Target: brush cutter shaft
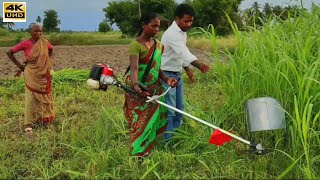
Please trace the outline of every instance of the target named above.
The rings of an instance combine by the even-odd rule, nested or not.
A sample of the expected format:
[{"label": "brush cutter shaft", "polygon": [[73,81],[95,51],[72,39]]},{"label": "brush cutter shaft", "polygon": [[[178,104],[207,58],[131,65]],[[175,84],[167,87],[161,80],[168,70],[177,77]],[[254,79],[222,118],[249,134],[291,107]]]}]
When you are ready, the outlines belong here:
[{"label": "brush cutter shaft", "polygon": [[232,137],[246,144],[250,145],[252,143],[249,141],[244,139],[229,132],[220,128],[209,123],[203,120],[192,115],[178,109],[167,104],[162,102],[157,99],[153,99],[150,97],[146,97],[150,100],[152,100],[158,103],[158,104],[162,105],[179,113],[184,115],[197,121],[210,127],[214,129],[216,129],[227,135]]},{"label": "brush cutter shaft", "polygon": [[[171,88],[170,86],[166,91],[166,92],[160,95],[154,95],[153,97],[149,97],[149,96],[143,98],[147,98],[146,102],[155,102],[159,104],[175,111],[203,124],[208,126],[236,139],[244,143],[257,150],[259,150],[258,153],[263,153],[264,149],[261,144],[256,144],[233,134],[229,132],[211,124],[203,120],[185,112],[178,109],[174,107],[160,101],[157,99],[168,93],[168,92]],[[104,85],[114,85],[118,87],[123,89],[124,91],[132,94],[139,95],[137,92],[129,87],[122,85],[120,81],[118,81],[116,77],[113,73],[113,71],[109,66],[100,64],[98,66],[100,73],[95,71],[90,72],[90,78],[92,78],[97,81],[100,80],[99,84],[94,85],[99,87],[100,83]],[[143,84],[140,84],[141,88],[147,90],[146,87],[144,88]],[[103,67],[103,71],[101,74],[101,67]],[[176,80],[179,81],[179,78]],[[96,70],[97,68],[93,69]]]}]

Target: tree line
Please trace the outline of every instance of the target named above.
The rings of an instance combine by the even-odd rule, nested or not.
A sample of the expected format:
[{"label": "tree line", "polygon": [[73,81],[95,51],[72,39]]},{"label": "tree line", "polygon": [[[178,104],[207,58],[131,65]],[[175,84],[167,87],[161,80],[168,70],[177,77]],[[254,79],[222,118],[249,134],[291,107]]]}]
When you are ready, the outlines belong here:
[{"label": "tree line", "polygon": [[266,22],[272,20],[278,20],[283,21],[289,18],[295,17],[296,16],[300,16],[303,11],[307,11],[308,10],[304,8],[297,5],[289,6],[285,7],[277,6],[272,7],[269,3],[266,3],[262,6],[260,5],[256,2],[254,2],[252,6],[244,11],[243,11],[241,15],[243,20],[243,24],[246,26],[254,27],[258,28],[262,26]]},{"label": "tree line", "polygon": [[[58,17],[58,13],[54,9],[50,9],[45,11],[44,12],[44,17],[43,22],[42,22],[42,18],[39,16],[34,20],[38,23],[44,23],[43,24],[43,30],[49,33],[54,32],[59,32],[60,30],[58,27],[59,24],[61,24],[61,22]],[[4,28],[11,29],[15,26],[15,23],[13,22],[3,22],[3,17],[0,16],[0,28]],[[28,27],[27,29],[21,29],[18,31],[29,31]]]},{"label": "tree line", "polygon": [[[206,28],[209,24],[213,25],[218,35],[227,35],[231,33],[232,29],[228,20],[228,17],[237,25],[240,30],[245,30],[249,26],[257,28],[270,19],[270,18],[277,17],[282,20],[285,20],[290,17],[289,14],[294,15],[299,15],[301,11],[306,11],[298,5],[285,7],[277,6],[272,7],[269,3],[260,6],[257,2],[253,3],[251,7],[243,11],[239,11],[239,6],[243,0],[185,0],[185,2],[191,5],[194,9],[196,13],[193,24],[194,27],[199,27]],[[109,2],[107,7],[103,9],[107,21],[111,25],[116,24],[124,34],[133,35],[137,32],[139,26],[138,22],[139,14],[149,11],[156,12],[162,16],[163,26],[163,30],[174,20],[173,13],[177,3],[173,0],[126,0],[118,1],[114,0],[114,1]]]},{"label": "tree line", "polygon": [[[222,36],[230,34],[232,30],[228,21],[228,17],[237,25],[240,30],[246,30],[247,26],[258,28],[261,26],[267,21],[275,17],[281,20],[285,20],[293,15],[299,15],[301,11],[306,11],[298,6],[289,6],[285,7],[277,6],[272,7],[269,3],[260,6],[257,2],[253,3],[251,7],[243,11],[239,11],[239,6],[243,0],[185,0],[185,2],[191,5],[195,10],[196,14],[193,25],[195,27],[200,27],[205,28],[211,23],[214,27],[217,34]],[[111,26],[115,25],[120,29],[123,34],[134,36],[138,30],[139,26],[138,22],[140,15],[149,11],[156,12],[162,17],[162,30],[166,29],[174,19],[173,11],[178,4],[173,0],[114,0],[107,3],[107,7],[103,8],[103,12],[105,13],[105,19],[103,19],[98,28],[99,32],[106,32],[112,30]],[[57,11],[53,9],[44,11],[43,25],[44,31],[49,33],[54,32],[59,32],[61,28],[57,27],[62,23],[59,19]],[[0,15],[0,27],[11,29],[14,25],[14,23],[4,23]],[[35,22],[41,23],[42,19],[39,15]]]}]

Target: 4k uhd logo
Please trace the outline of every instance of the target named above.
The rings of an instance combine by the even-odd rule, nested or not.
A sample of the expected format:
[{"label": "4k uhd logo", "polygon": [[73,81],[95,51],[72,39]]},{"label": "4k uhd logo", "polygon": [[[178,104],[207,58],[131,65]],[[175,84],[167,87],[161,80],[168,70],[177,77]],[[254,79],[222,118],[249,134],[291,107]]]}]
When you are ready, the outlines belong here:
[{"label": "4k uhd logo", "polygon": [[26,22],[26,2],[3,2],[3,22]]}]

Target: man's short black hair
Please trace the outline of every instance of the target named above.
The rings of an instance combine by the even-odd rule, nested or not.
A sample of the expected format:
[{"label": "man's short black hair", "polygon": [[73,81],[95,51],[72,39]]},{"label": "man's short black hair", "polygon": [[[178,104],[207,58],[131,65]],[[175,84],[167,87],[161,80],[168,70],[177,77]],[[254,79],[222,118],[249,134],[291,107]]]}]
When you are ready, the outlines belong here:
[{"label": "man's short black hair", "polygon": [[189,15],[193,17],[194,15],[195,17],[195,12],[193,8],[190,5],[186,4],[181,4],[177,6],[174,13],[175,18],[176,16],[180,18],[183,18],[184,15]]}]

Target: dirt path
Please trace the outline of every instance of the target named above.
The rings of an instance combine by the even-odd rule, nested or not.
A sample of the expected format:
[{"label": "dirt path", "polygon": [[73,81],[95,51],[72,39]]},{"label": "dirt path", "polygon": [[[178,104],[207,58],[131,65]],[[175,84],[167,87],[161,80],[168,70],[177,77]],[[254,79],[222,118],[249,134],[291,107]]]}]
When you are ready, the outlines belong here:
[{"label": "dirt path", "polygon": [[[128,51],[129,45],[100,45],[94,46],[56,46],[54,50],[54,70],[58,70],[66,68],[90,69],[93,64],[100,63],[104,63],[110,65],[117,72],[124,72],[127,67],[129,63],[128,57],[129,57]],[[9,77],[14,75],[18,69],[9,59],[6,54],[9,48],[0,48],[0,64],[1,62],[0,71],[0,77]],[[212,62],[207,54],[198,50],[194,49],[190,51],[192,51],[200,60],[204,60],[206,62]],[[20,61],[24,60],[24,53],[20,52],[16,54],[17,59]]]}]

